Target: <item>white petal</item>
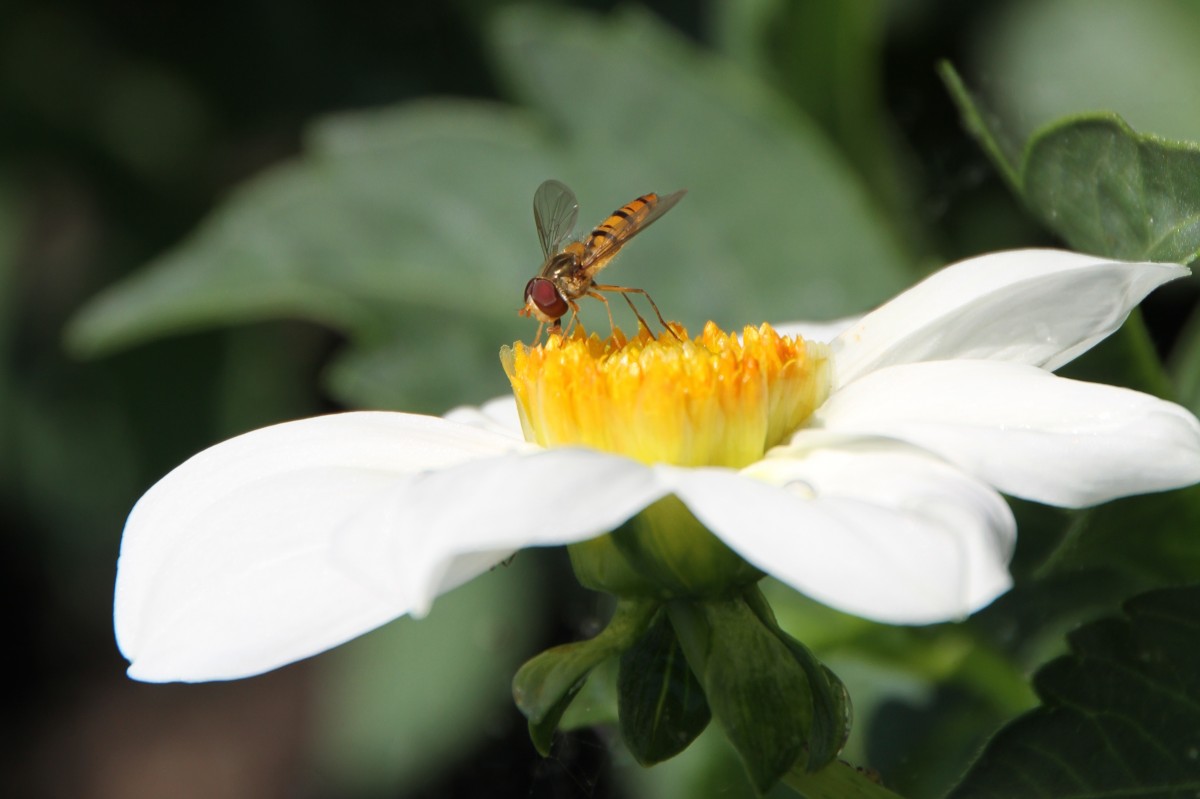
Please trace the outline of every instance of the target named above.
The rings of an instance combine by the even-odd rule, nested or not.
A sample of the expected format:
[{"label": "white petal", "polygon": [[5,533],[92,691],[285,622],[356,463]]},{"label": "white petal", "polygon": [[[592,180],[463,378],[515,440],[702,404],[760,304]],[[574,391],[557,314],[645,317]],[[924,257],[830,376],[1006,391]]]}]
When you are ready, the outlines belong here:
[{"label": "white petal", "polygon": [[793,336],[800,336],[807,341],[826,343],[833,341],[836,337],[861,320],[862,315],[854,315],[824,322],[815,322],[799,321],[772,325],[776,331],[782,335]]},{"label": "white petal", "polygon": [[415,476],[402,481],[367,506],[347,524],[338,537],[338,560],[391,601],[410,607],[412,615],[424,615],[435,597],[487,570],[519,548],[573,543],[607,533],[668,491],[656,483],[649,468],[627,458],[586,449],[558,448],[520,455],[509,455]]},{"label": "white petal", "polygon": [[809,596],[841,610],[888,623],[920,624],[959,619],[988,604],[1011,585],[1007,568],[1016,528],[1006,504],[993,490],[930,455],[893,442],[865,441],[811,451],[800,457],[770,457],[739,474],[718,470],[674,471],[675,490],[700,520],[748,561]]},{"label": "white petal", "polygon": [[117,574],[114,615],[118,644],[131,663],[130,676],[149,681],[226,679],[252,675],[313,654],[356,636],[407,611],[358,586],[331,558],[332,534],[360,508],[406,473],[446,466],[513,450],[513,440],[435,418],[395,413],[347,413],[287,423],[248,433],[203,451],[167,475],[140,499],[126,523]]},{"label": "white petal", "polygon": [[1128,389],[1068,380],[1029,366],[983,361],[949,361],[903,365],[874,372],[835,393],[816,413],[811,424],[833,431],[890,436],[929,449],[1009,494],[1060,506],[1081,507],[1124,496],[1182,487],[1200,481],[1200,425],[1194,415],[1177,405]]},{"label": "white petal", "polygon": [[510,394],[489,400],[480,407],[460,406],[451,410],[444,415],[446,419],[512,437],[518,440],[524,440],[515,398]]},{"label": "white petal", "polygon": [[1116,330],[1132,310],[1150,291],[1164,283],[1190,273],[1186,267],[1172,264],[1115,262],[1070,252],[1051,250],[1018,250],[977,257],[946,267],[869,314],[833,342],[836,384],[842,386],[873,370],[895,364],[958,358],[1017,362],[1054,370],[1073,359]]}]

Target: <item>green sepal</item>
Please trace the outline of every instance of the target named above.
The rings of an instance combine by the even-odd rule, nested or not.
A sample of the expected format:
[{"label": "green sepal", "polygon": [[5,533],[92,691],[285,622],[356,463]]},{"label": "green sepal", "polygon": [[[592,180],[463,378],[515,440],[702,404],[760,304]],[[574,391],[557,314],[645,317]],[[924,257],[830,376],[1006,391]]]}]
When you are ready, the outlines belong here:
[{"label": "green sepal", "polygon": [[660,612],[646,633],[621,656],[617,685],[620,728],[624,742],[640,765],[648,766],[673,757],[684,750],[708,725],[711,714],[703,689],[688,663],[666,612]]},{"label": "green sepal", "polygon": [[826,666],[819,662],[806,646],[787,636],[784,641],[805,669],[813,691],[814,717],[810,738],[807,771],[815,772],[831,764],[838,756],[848,741],[853,721],[853,709],[848,691],[838,676]]},{"label": "green sepal", "polygon": [[750,565],[703,526],[677,497],[667,496],[649,505],[608,535],[570,546],[572,566],[580,582],[587,587],[621,596],[645,596],[663,599],[708,595],[727,595],[762,578],[763,572]]},{"label": "green sepal", "polygon": [[757,792],[765,793],[805,755],[813,719],[813,698],[806,674],[787,645],[759,619],[743,597],[715,600],[674,600],[667,605],[670,618],[690,664],[702,683],[712,713],[742,760]]},{"label": "green sepal", "polygon": [[605,629],[592,639],[555,647],[541,653],[525,663],[513,678],[513,694],[516,705],[527,718],[531,738],[540,755],[548,755],[554,732],[567,708],[582,686],[591,670],[608,658],[615,656],[632,646],[649,625],[657,608],[656,603],[640,599],[619,600],[614,615]]},{"label": "green sepal", "polygon": [[586,672],[579,680],[569,686],[556,702],[545,709],[540,719],[535,721],[532,717],[528,721],[528,729],[531,740],[539,754],[543,757],[549,756],[555,732],[558,728],[564,714],[586,682]]},{"label": "green sepal", "polygon": [[877,773],[871,770],[855,767],[843,761],[834,761],[823,768],[811,772],[802,768],[793,769],[783,779],[784,783],[806,799],[901,799],[900,795],[884,787]]},{"label": "green sepal", "polygon": [[746,591],[744,595],[749,606],[763,623],[783,642],[805,673],[812,694],[813,706],[813,718],[809,738],[806,771],[816,772],[832,762],[845,746],[851,730],[853,715],[850,697],[842,681],[813,655],[810,650],[779,627],[769,604],[756,585]]}]

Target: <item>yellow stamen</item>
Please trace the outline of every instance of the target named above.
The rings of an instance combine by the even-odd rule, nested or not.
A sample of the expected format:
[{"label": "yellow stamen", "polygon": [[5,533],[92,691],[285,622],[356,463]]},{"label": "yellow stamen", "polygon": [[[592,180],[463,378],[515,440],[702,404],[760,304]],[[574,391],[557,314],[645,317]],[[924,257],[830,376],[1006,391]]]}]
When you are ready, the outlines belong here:
[{"label": "yellow stamen", "polygon": [[741,338],[708,322],[700,335],[692,339],[681,325],[654,338],[643,326],[631,340],[617,329],[607,340],[578,330],[569,337],[553,336],[543,345],[528,347],[520,343],[501,349],[501,359],[516,396],[526,438],[543,446],[581,445],[629,456],[644,462],[692,466],[715,465],[739,468],[753,462],[799,427],[828,394],[828,354],[826,346],[779,334],[768,325],[744,328]]}]

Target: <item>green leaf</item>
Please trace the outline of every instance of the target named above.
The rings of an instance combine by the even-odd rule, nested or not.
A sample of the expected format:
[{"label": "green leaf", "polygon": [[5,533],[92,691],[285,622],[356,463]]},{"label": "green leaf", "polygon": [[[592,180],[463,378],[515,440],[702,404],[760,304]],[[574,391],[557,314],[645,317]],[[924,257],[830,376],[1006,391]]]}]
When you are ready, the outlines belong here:
[{"label": "green leaf", "polygon": [[1107,112],[1069,117],[1041,128],[1028,140],[1018,162],[973,100],[952,67],[944,63],[940,69],[971,133],[1039,220],[1076,250],[1119,259],[1191,262],[1200,252],[1200,144],[1173,141],[1134,132],[1118,115]]},{"label": "green leaf", "polygon": [[1075,249],[1121,259],[1190,262],[1200,253],[1200,146],[1187,142],[1173,142],[1132,131],[1116,114],[1082,116],[1060,122],[1038,132],[1027,146],[1023,167],[1023,192],[1029,207]]},{"label": "green leaf", "polygon": [[1011,723],[996,736],[952,795],[957,799],[1024,796],[1192,796],[1200,786],[1200,747],[1195,739],[1200,720],[1200,587],[1161,590],[1138,596],[1125,604],[1124,615],[1088,624],[1069,637],[1071,653],[1049,664],[1036,675],[1035,686],[1043,705]]},{"label": "green leaf", "polygon": [[700,676],[708,703],[723,732],[738,752],[758,792],[765,793],[804,757],[812,725],[813,699],[805,674],[786,645],[761,622],[742,598],[723,600],[674,601],[668,604],[670,618],[692,668]]},{"label": "green leaf", "polygon": [[542,756],[548,755],[553,734],[566,710],[591,671],[602,662],[628,649],[644,633],[654,616],[656,604],[643,600],[619,600],[613,617],[603,631],[589,640],[558,646],[540,653],[521,667],[513,679],[512,688],[514,701],[528,719],[531,737]]},{"label": "green leaf", "polygon": [[702,687],[690,668],[665,612],[660,612],[648,631],[621,656],[618,683],[619,721],[623,741],[640,764],[647,766],[669,759],[685,749],[707,726],[711,715]]},{"label": "green leaf", "polygon": [[[906,257],[886,230],[873,198],[813,124],[793,111],[786,100],[721,58],[701,51],[644,13],[633,11],[601,17],[542,6],[504,9],[488,31],[499,76],[521,108],[471,101],[428,101],[327,119],[311,128],[301,158],[270,170],[239,189],[186,241],[85,307],[67,333],[75,352],[93,356],[185,330],[291,316],[334,327],[348,337],[348,349],[328,373],[335,396],[348,404],[430,410],[495,394],[504,384],[494,360],[498,344],[533,334],[531,323],[515,316],[524,283],[541,262],[529,207],[534,188],[547,177],[559,177],[576,190],[586,226],[643,191],[691,190],[667,221],[638,239],[612,268],[612,282],[645,287],[667,315],[695,327],[711,317],[726,326],[771,320],[829,318],[876,304],[907,284]],[[602,330],[607,320],[598,303],[586,303],[585,322]]]},{"label": "green leaf", "polygon": [[[912,197],[900,171],[902,163],[883,99],[882,68],[883,39],[897,12],[878,0],[862,0],[852,3],[797,3],[784,0],[759,0],[711,4],[709,26],[716,45],[788,97],[833,139],[862,176],[876,191],[886,196],[888,208],[901,215],[912,208]],[[914,234],[918,225],[905,226],[904,233]]]}]

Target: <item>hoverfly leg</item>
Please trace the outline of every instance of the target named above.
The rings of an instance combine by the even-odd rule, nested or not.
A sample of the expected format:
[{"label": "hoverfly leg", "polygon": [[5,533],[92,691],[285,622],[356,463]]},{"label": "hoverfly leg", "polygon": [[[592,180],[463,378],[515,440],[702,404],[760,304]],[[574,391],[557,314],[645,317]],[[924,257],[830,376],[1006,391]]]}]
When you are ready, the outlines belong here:
[{"label": "hoverfly leg", "polygon": [[[604,303],[610,324],[610,333],[615,334],[617,330],[609,302],[604,296],[591,290],[587,290],[586,295],[599,300]],[[635,314],[637,313],[635,308]]]},{"label": "hoverfly leg", "polygon": [[648,324],[644,318],[640,314],[627,294],[623,293],[621,295],[636,316],[641,326],[645,327],[648,332],[650,328]]},{"label": "hoverfly leg", "polygon": [[[571,311],[571,317],[566,329],[565,333],[563,333],[564,338],[569,337],[572,333],[578,324],[582,329],[582,324],[579,320],[578,305],[572,300],[568,300]],[[556,324],[561,324],[561,319],[556,322]]]},{"label": "hoverfly leg", "polygon": [[654,311],[659,322],[676,340],[680,341],[679,336],[663,317],[655,302],[645,290],[638,288],[633,288],[610,285],[593,284],[592,288],[603,291],[610,291],[621,293],[634,312],[640,322],[648,328],[649,327],[627,295],[631,293],[636,293],[645,297]]}]

